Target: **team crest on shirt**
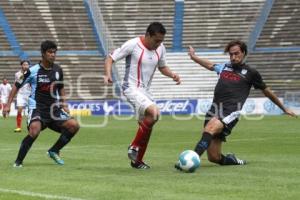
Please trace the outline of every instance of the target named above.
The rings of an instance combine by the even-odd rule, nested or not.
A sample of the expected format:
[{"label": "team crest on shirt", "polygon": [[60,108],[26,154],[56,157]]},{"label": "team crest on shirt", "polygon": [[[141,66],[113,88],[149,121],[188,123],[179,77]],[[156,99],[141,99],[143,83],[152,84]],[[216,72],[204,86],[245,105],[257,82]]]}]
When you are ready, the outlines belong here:
[{"label": "team crest on shirt", "polygon": [[246,69],[242,69],[241,74],[245,75],[245,73],[246,75],[248,70]]},{"label": "team crest on shirt", "polygon": [[60,78],[59,72],[56,72],[55,75],[56,80],[59,80],[59,76]]}]

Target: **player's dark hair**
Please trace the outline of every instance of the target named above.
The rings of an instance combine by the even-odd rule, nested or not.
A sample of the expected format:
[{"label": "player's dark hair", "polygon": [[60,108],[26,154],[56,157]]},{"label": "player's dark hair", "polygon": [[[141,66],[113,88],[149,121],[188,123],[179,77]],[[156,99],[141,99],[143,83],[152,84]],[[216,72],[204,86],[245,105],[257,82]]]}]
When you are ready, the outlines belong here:
[{"label": "player's dark hair", "polygon": [[42,54],[46,52],[46,51],[50,49],[54,49],[57,50],[57,46],[55,42],[48,40],[46,40],[42,42],[41,45],[41,52]]},{"label": "player's dark hair", "polygon": [[245,55],[246,56],[248,52],[246,43],[242,42],[244,41],[237,40],[233,40],[229,42],[226,46],[224,50],[224,53],[228,53],[231,47],[238,45],[239,46],[241,50]]},{"label": "player's dark hair", "polygon": [[154,34],[158,33],[165,35],[166,34],[166,30],[164,26],[163,27],[162,23],[158,22],[151,22],[146,31],[146,35],[147,33],[151,36],[156,35]]},{"label": "player's dark hair", "polygon": [[30,61],[26,59],[25,59],[20,61],[20,65],[24,65],[22,64],[26,62],[30,65]]}]

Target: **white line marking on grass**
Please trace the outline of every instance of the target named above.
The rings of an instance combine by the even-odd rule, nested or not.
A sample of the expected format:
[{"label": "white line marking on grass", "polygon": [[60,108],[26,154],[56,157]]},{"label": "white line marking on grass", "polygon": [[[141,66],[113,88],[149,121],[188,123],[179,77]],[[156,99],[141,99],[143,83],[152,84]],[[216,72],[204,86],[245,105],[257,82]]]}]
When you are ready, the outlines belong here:
[{"label": "white line marking on grass", "polygon": [[16,190],[1,188],[0,189],[0,193],[7,193],[16,194],[24,196],[39,197],[47,199],[51,199],[66,200],[83,200],[85,199],[69,197],[65,196],[60,196],[47,194],[31,192],[30,191]]}]

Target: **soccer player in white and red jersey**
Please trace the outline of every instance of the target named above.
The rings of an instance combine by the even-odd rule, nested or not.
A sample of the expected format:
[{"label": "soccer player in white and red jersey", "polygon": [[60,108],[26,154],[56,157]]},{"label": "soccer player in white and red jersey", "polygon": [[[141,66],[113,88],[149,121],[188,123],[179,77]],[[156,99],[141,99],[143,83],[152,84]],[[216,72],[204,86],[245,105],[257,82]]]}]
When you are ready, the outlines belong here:
[{"label": "soccer player in white and red jersey", "polygon": [[138,122],[139,126],[135,137],[128,149],[128,156],[131,161],[131,167],[139,169],[147,169],[151,167],[143,162],[143,158],[149,141],[152,130],[152,128],[159,118],[160,112],[153,99],[149,90],[155,70],[157,67],[162,74],[173,79],[177,85],[181,83],[179,75],[171,71],[166,65],[166,50],[162,42],[163,42],[166,32],[166,30],[162,24],[158,22],[153,22],[148,27],[144,36],[137,37],[127,41],[119,48],[115,50],[110,54],[107,57],[105,61],[105,74],[104,78],[105,84],[112,83],[112,64],[124,58],[126,59],[126,71],[122,86],[122,90],[129,103],[133,106],[139,118]]},{"label": "soccer player in white and red jersey", "polygon": [[[10,92],[12,89],[11,85],[9,84],[7,79],[5,78],[3,78],[3,82],[0,85],[0,109],[3,109],[7,103],[8,101],[8,99]],[[4,117],[4,112],[3,115]]]},{"label": "soccer player in white and red jersey", "polygon": [[[20,88],[17,95],[17,99],[16,103],[17,107],[17,115],[16,120],[17,128],[13,131],[16,132],[21,132],[22,118],[22,112],[24,108],[28,105],[28,99],[31,93],[31,87],[29,83],[24,84],[21,88]],[[15,82],[22,82],[24,77],[24,72],[25,72],[29,69],[30,63],[30,61],[28,60],[23,60],[20,62],[21,68],[18,72],[15,73]]]}]

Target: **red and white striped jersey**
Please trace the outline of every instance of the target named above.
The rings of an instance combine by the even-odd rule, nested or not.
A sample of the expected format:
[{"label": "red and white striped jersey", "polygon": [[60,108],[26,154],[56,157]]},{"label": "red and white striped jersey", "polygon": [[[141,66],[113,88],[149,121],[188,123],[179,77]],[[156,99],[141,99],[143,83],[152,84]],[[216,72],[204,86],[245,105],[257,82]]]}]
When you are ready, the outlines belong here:
[{"label": "red and white striped jersey", "polygon": [[147,89],[150,87],[154,73],[157,67],[166,67],[166,50],[162,42],[159,47],[155,50],[150,50],[146,48],[142,41],[142,37],[137,37],[127,41],[119,48],[113,51],[110,55],[115,62],[125,58],[126,68],[122,86],[123,90],[129,87],[141,87]]}]

